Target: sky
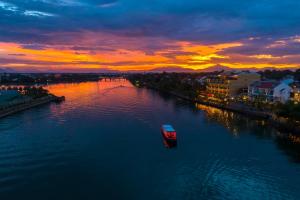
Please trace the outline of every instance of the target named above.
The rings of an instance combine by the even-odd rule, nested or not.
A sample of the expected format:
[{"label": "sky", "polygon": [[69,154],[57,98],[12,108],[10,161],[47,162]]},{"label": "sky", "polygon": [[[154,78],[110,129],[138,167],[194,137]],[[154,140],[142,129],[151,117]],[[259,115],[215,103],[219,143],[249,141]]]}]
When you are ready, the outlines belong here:
[{"label": "sky", "polygon": [[293,68],[300,68],[300,0],[294,0],[134,0],[0,0],[0,67],[29,70],[33,69],[49,71],[54,70],[90,70],[98,69],[119,70],[149,70],[157,68],[176,68],[203,69],[215,66],[224,66],[234,68],[276,68],[280,69]]}]

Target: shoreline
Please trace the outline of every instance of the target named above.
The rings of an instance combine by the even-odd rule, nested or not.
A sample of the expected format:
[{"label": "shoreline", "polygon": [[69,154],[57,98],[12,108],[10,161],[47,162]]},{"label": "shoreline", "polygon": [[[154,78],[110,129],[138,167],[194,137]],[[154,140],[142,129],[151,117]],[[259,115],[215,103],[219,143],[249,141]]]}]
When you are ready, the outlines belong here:
[{"label": "shoreline", "polygon": [[36,107],[49,103],[53,102],[57,102],[57,103],[61,102],[65,100],[65,96],[59,97],[52,95],[48,95],[50,96],[43,97],[36,99],[30,101],[22,104],[15,105],[11,107],[1,110],[0,111],[0,119],[4,118],[10,115],[16,114],[16,113],[20,112]]},{"label": "shoreline", "polygon": [[[300,134],[300,127],[281,117],[278,117],[273,114],[266,112],[254,110],[249,110],[251,109],[250,107],[246,109],[238,106],[228,105],[224,105],[211,102],[203,101],[189,98],[189,97],[179,94],[175,92],[168,91],[164,91],[154,87],[146,86],[145,84],[144,88],[151,89],[156,91],[165,93],[181,99],[192,103],[196,103],[224,110],[241,114],[247,117],[261,120],[265,120],[269,125],[277,129],[278,130],[295,134]],[[134,85],[133,83],[134,87],[138,87]]]}]

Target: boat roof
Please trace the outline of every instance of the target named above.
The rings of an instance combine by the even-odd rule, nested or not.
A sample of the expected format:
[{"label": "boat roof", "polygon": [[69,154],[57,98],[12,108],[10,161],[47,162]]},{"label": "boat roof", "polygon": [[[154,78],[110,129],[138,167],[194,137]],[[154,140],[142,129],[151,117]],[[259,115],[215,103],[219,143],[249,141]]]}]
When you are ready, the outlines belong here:
[{"label": "boat roof", "polygon": [[170,125],[163,125],[162,128],[167,131],[170,132],[172,132],[176,130]]}]

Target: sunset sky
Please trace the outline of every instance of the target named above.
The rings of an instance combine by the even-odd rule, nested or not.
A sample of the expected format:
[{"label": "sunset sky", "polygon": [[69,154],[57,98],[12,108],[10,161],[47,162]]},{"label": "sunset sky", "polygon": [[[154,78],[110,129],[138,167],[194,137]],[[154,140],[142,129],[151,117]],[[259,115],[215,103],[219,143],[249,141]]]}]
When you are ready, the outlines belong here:
[{"label": "sunset sky", "polygon": [[49,71],[53,70],[82,69],[145,70],[166,67],[200,69],[216,66],[224,66],[234,68],[265,68],[269,67],[284,68],[300,68],[300,0],[294,0],[171,0],[0,0],[0,67],[27,70],[40,70]]}]

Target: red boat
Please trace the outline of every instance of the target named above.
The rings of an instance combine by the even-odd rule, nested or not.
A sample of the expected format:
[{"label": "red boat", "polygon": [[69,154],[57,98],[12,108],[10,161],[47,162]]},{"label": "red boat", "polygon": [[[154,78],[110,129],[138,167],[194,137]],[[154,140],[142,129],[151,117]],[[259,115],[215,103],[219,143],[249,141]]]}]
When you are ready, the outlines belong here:
[{"label": "red boat", "polygon": [[170,125],[162,125],[161,130],[162,134],[164,138],[167,142],[175,142],[176,144],[177,140],[177,135],[175,129]]}]

